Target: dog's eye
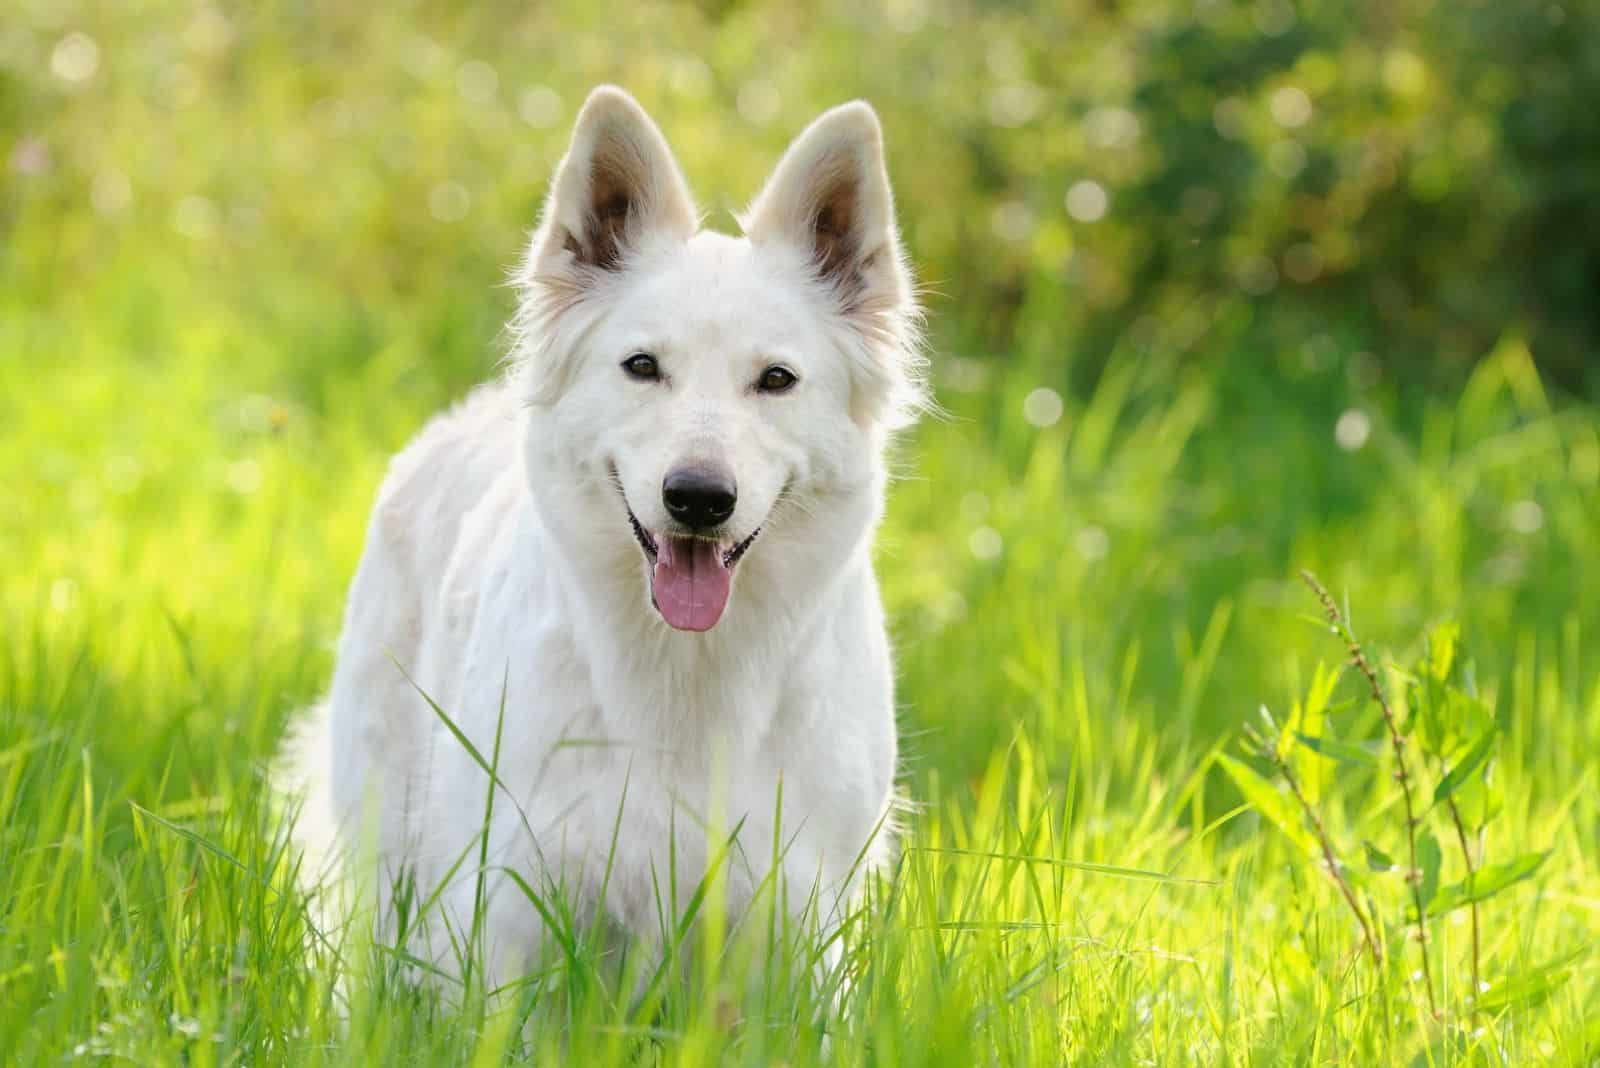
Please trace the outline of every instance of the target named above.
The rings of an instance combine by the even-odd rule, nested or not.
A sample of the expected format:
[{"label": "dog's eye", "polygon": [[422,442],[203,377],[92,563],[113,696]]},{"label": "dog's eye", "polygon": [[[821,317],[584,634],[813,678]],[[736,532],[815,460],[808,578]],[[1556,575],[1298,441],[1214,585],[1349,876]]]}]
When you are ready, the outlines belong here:
[{"label": "dog's eye", "polygon": [[795,385],[798,379],[794,373],[785,367],[774,365],[764,370],[758,380],[757,387],[761,392],[774,393],[779,393],[787,391]]},{"label": "dog's eye", "polygon": [[643,381],[655,381],[661,377],[659,365],[655,357],[649,354],[640,352],[633,354],[623,361],[621,365],[625,372],[632,378]]}]

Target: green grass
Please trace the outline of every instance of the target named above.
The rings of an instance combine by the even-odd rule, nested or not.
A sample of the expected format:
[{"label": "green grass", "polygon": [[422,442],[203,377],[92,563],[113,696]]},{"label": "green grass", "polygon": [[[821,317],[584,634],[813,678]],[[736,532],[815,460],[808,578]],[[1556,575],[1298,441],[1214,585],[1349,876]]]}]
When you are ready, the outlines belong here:
[{"label": "green grass", "polygon": [[[461,122],[451,76],[417,89],[369,53],[337,67],[280,26],[243,74],[193,64],[190,75],[245,78],[251,93],[202,93],[181,107],[143,93],[157,47],[105,14],[105,92],[93,101],[30,83],[0,132],[48,139],[55,170],[0,186],[0,634],[0,1061],[44,1065],[82,1054],[145,1063],[491,1064],[522,1055],[604,1064],[1593,1064],[1600,1054],[1600,763],[1600,579],[1600,412],[1547,393],[1514,330],[1454,394],[1410,395],[1371,371],[1381,344],[1344,323],[1316,324],[1295,349],[1255,347],[1230,323],[1275,315],[1271,300],[1225,302],[1197,344],[1191,322],[1138,330],[1097,373],[1036,299],[1006,352],[982,351],[948,323],[976,314],[955,293],[933,300],[935,388],[950,413],[906,438],[878,558],[898,651],[909,815],[904,858],[850,926],[843,978],[818,972],[804,934],[767,926],[770,898],[728,932],[711,886],[684,948],[642,1001],[599,932],[562,930],[535,981],[487,1000],[478,989],[418,990],[394,956],[338,924],[314,937],[264,771],[295,712],[322,690],[367,511],[386,459],[436,409],[492,370],[508,305],[500,268],[515,258],[560,137],[483,115]],[[1455,618],[1501,735],[1495,774],[1505,804],[1484,842],[1489,863],[1549,850],[1537,872],[1482,904],[1486,1012],[1468,1014],[1470,947],[1464,909],[1431,924],[1431,971],[1446,1019],[1429,1019],[1393,883],[1374,891],[1387,964],[1374,970],[1340,892],[1300,846],[1248,808],[1219,763],[1262,703],[1283,720],[1343,657],[1296,575],[1307,566],[1350,602],[1359,634],[1409,665],[1429,624]],[[1404,855],[1398,797],[1382,760],[1373,768],[1314,763],[1305,784],[1335,840]],[[711,108],[680,105],[667,124],[693,178],[746,193],[782,136],[729,131]],[[373,85],[394,105],[354,149],[318,140],[331,115],[307,109],[330,87]],[[40,7],[0,51],[43,68],[66,24]],[[1377,716],[1346,678],[1329,705],[1329,735],[1377,738]],[[471,189],[472,213],[451,223],[427,214],[428,189],[447,178]],[[581,56],[551,75],[570,106],[584,82],[629,73]],[[94,179],[116,160],[134,187],[131,203],[88,210]],[[1040,428],[1023,417],[1028,395],[1042,386],[1062,397],[1060,420]],[[415,169],[367,157],[403,129]],[[784,119],[839,96],[829,84],[785,105]],[[718,75],[756,61],[719,36]],[[903,196],[912,223],[951,207]],[[435,25],[445,73],[461,36]],[[649,52],[640,79],[673,61]],[[1447,852],[1442,881],[1464,874]]]},{"label": "green grass", "polygon": [[[1585,1063],[1597,1053],[1595,964],[1580,957],[1541,999],[1497,1010],[1474,1031],[1459,1011],[1468,988],[1464,913],[1435,926],[1435,976],[1454,1012],[1433,1024],[1407,977],[1417,960],[1394,924],[1390,968],[1374,974],[1334,887],[1289,843],[1239,807],[1212,759],[1259,701],[1287,710],[1330,647],[1291,565],[1315,565],[1347,588],[1366,633],[1409,653],[1424,621],[1460,615],[1504,734],[1501,780],[1507,810],[1490,830],[1489,858],[1551,849],[1537,877],[1484,904],[1486,976],[1520,975],[1591,944],[1600,928],[1595,760],[1600,740],[1600,678],[1585,636],[1597,625],[1581,562],[1596,533],[1596,419],[1584,409],[1546,410],[1514,345],[1484,364],[1463,398],[1428,404],[1416,434],[1378,422],[1361,451],[1338,449],[1320,390],[1281,382],[1276,406],[1221,374],[1127,358],[1044,431],[1019,418],[1033,374],[1015,367],[975,394],[944,391],[954,414],[908,439],[880,558],[899,647],[912,814],[904,860],[850,933],[848,996],[814,986],[803,942],[737,947],[667,981],[642,1005],[619,993],[600,944],[578,937],[537,987],[485,1004],[410,990],[394,961],[345,930],[311,943],[277,819],[265,810],[263,769],[290,715],[321,687],[367,503],[391,440],[335,408],[317,414],[285,398],[285,414],[231,388],[228,356],[187,354],[151,369],[104,354],[85,373],[4,363],[9,414],[4,460],[21,478],[6,541],[6,653],[0,665],[0,1046],[28,1064],[87,1049],[147,1062],[487,1063],[517,1051],[586,1050],[585,1063],[813,1060],[895,1063],[1405,1063],[1427,1046],[1438,1063]],[[1331,828],[1398,827],[1380,776],[1338,772],[1319,784]],[[1524,499],[1540,503],[1541,528],[1521,534],[1504,517]],[[353,397],[380,390],[386,369],[379,360],[354,374]],[[431,407],[419,399],[392,420],[397,436]],[[1348,708],[1339,733],[1358,733],[1371,715]],[[1097,866],[1162,873],[1136,879]]]}]

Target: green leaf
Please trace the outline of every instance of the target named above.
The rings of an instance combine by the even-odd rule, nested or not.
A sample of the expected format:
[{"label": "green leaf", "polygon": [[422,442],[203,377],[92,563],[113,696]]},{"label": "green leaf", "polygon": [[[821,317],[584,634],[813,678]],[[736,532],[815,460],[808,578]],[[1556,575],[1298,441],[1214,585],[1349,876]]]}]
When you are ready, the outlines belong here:
[{"label": "green leaf", "polygon": [[1445,775],[1436,786],[1433,797],[1433,804],[1438,805],[1449,797],[1485,764],[1491,755],[1498,732],[1496,728],[1491,727],[1472,744],[1462,758]]},{"label": "green leaf", "polygon": [[1324,736],[1320,737],[1297,732],[1297,740],[1318,755],[1345,765],[1364,767],[1374,767],[1377,763],[1376,756],[1360,746]]},{"label": "green leaf", "polygon": [[[1430,832],[1418,839],[1416,845],[1417,868],[1420,874],[1419,894],[1422,905],[1427,908],[1437,892],[1442,858],[1442,852],[1436,837]],[[1432,915],[1432,909],[1428,907],[1428,912]]]},{"label": "green leaf", "polygon": [[1492,710],[1485,701],[1455,687],[1448,687],[1445,692],[1445,710],[1446,726],[1458,737],[1476,737],[1497,728]]},{"label": "green leaf", "polygon": [[1293,799],[1243,762],[1224,754],[1217,754],[1217,759],[1251,807],[1300,847],[1310,853],[1316,852],[1317,846],[1312,836],[1308,831]]},{"label": "green leaf", "polygon": [[[1319,663],[1304,699],[1295,703],[1284,731],[1292,740],[1321,736],[1330,730],[1327,724],[1327,707],[1339,680],[1339,672]],[[1309,755],[1300,751],[1298,746],[1290,746],[1285,752],[1300,780],[1301,791],[1309,804],[1317,805],[1331,782],[1335,770],[1315,754]]]},{"label": "green leaf", "polygon": [[1569,977],[1574,964],[1589,953],[1591,947],[1583,946],[1536,968],[1523,973],[1506,977],[1494,984],[1475,1001],[1475,1008],[1481,1011],[1494,1011],[1516,1004],[1526,1004],[1541,1001],[1561,986]]},{"label": "green leaf", "polygon": [[1494,768],[1492,764],[1480,779],[1469,786],[1467,790],[1478,795],[1479,803],[1474,810],[1475,820],[1473,826],[1480,829],[1500,814],[1504,806],[1504,791],[1498,777],[1494,775]]},{"label": "green leaf", "polygon": [[1369,840],[1363,840],[1363,845],[1369,869],[1374,872],[1387,872],[1393,870],[1395,865],[1392,859]]},{"label": "green leaf", "polygon": [[1399,730],[1403,737],[1411,737],[1421,718],[1420,712],[1424,702],[1420,696],[1404,690],[1396,695],[1395,701],[1403,711]]},{"label": "green leaf", "polygon": [[1424,651],[1415,668],[1414,684],[1405,696],[1407,711],[1407,734],[1414,725],[1426,752],[1440,753],[1450,750],[1463,738],[1477,738],[1494,720],[1485,705],[1450,684],[1460,667],[1460,626],[1454,622],[1435,625],[1428,633]]},{"label": "green leaf", "polygon": [[1427,907],[1427,915],[1440,915],[1475,902],[1484,900],[1509,886],[1528,878],[1540,867],[1549,854],[1545,852],[1524,854],[1504,863],[1486,866],[1467,879],[1442,889]]},{"label": "green leaf", "polygon": [[1426,670],[1429,677],[1441,682],[1448,680],[1454,661],[1460,634],[1460,625],[1456,622],[1446,622],[1434,626],[1429,632],[1427,642],[1427,655]]}]

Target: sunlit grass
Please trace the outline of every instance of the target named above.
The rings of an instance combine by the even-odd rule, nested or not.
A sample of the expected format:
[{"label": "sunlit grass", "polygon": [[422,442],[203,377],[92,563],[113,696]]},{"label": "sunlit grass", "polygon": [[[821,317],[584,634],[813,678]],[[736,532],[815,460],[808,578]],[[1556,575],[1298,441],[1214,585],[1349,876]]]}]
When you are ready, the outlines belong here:
[{"label": "sunlit grass", "polygon": [[[92,76],[71,13],[38,3],[20,28],[0,25],[0,57],[29,77],[0,87],[0,488],[0,1062],[33,1065],[95,1055],[153,1064],[490,1064],[525,1055],[588,1064],[1592,1064],[1600,1053],[1600,964],[1583,954],[1600,935],[1600,584],[1600,416],[1549,391],[1514,327],[1453,393],[1408,393],[1380,336],[1238,295],[1132,321],[1107,356],[1063,324],[1095,286],[1056,270],[1075,241],[1121,241],[1124,188],[1064,201],[1078,157],[1020,127],[993,132],[1006,168],[1050,187],[1034,206],[985,185],[982,204],[954,201],[961,140],[922,129],[908,100],[990,127],[994,106],[942,65],[952,32],[932,22],[909,41],[916,63],[878,64],[860,84],[817,49],[815,67],[767,70],[787,30],[738,7],[620,26],[580,5],[532,13],[503,41],[488,7],[326,17],[310,35],[276,6],[256,49],[226,60],[204,11],[165,27],[110,6],[83,21],[99,44]],[[911,251],[962,270],[930,278],[935,387],[948,413],[905,439],[877,557],[896,642],[908,815],[902,857],[850,924],[840,967],[818,967],[815,943],[757,911],[729,931],[712,890],[649,996],[600,933],[564,929],[526,983],[504,992],[412,982],[408,964],[353,925],[318,930],[265,775],[290,720],[326,686],[346,586],[385,461],[433,412],[494,371],[511,294],[496,285],[519,253],[576,97],[591,81],[626,76],[659,112],[718,225],[771,163],[786,131],[843,90],[882,93]],[[1457,618],[1499,733],[1501,812],[1484,843],[1490,858],[1551,851],[1535,875],[1484,905],[1481,953],[1491,1012],[1466,1016],[1471,936],[1463,911],[1429,925],[1444,1020],[1430,1020],[1402,929],[1378,972],[1336,885],[1251,810],[1218,764],[1261,704],[1286,715],[1342,657],[1295,576],[1307,566],[1348,597],[1360,636],[1399,665],[1413,662],[1430,624]],[[1370,775],[1328,766],[1305,784],[1335,840],[1351,843],[1397,821],[1395,795]],[[1373,710],[1334,702],[1329,721],[1341,738],[1372,733]],[[974,84],[1012,61],[987,41],[959,55]],[[1017,307],[975,299],[1016,285]],[[371,54],[327,45],[346,32]]]},{"label": "sunlit grass", "polygon": [[[1029,1063],[1406,1062],[1426,1046],[1440,1063],[1583,1062],[1594,1053],[1595,968],[1583,959],[1543,998],[1497,1011],[1477,1032],[1456,1014],[1436,1024],[1406,981],[1379,984],[1360,964],[1361,937],[1330,883],[1243,810],[1211,762],[1258,702],[1287,707],[1328,649],[1307,614],[1290,565],[1312,563],[1347,583],[1365,632],[1408,653],[1424,621],[1459,614],[1504,734],[1504,813],[1490,832],[1491,855],[1552,849],[1544,869],[1486,909],[1485,974],[1514,976],[1588,945],[1598,932],[1594,747],[1600,740],[1600,685],[1582,634],[1595,625],[1580,563],[1595,529],[1594,418],[1580,409],[1548,411],[1514,347],[1486,362],[1463,399],[1427,408],[1417,432],[1390,425],[1379,408],[1363,449],[1342,451],[1332,426],[1348,401],[1304,401],[1288,382],[1280,410],[1229,411],[1250,393],[1225,376],[1128,357],[1042,429],[1022,417],[1037,375],[1015,366],[977,394],[944,391],[953,414],[908,439],[879,557],[898,639],[911,814],[904,857],[852,926],[843,973],[818,976],[805,939],[741,940],[636,1002],[599,941],[552,956],[537,982],[491,1000],[413,988],[401,962],[346,928],[311,937],[278,817],[267,810],[263,771],[288,718],[324,684],[345,581],[386,448],[427,413],[432,397],[390,404],[386,430],[232,386],[227,356],[186,355],[151,368],[111,357],[23,374],[7,361],[8,395],[57,396],[62,404],[22,406],[2,449],[28,505],[9,520],[0,734],[1,1045],[33,1064],[76,1050],[151,1060],[478,1063],[521,1052],[585,1052],[586,1063],[649,1061]],[[1319,786],[1331,827],[1358,827],[1393,799],[1332,777]],[[1440,989],[1456,1004],[1466,987],[1465,929],[1452,917],[1436,926]],[[349,398],[369,396],[389,372],[380,359],[354,372]]]}]

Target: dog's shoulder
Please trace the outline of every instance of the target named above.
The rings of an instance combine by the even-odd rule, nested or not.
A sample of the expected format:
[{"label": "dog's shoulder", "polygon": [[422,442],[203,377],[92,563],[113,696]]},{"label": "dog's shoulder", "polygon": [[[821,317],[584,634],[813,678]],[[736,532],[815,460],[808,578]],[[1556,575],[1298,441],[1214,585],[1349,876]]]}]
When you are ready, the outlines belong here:
[{"label": "dog's shoulder", "polygon": [[397,576],[409,585],[436,588],[460,535],[463,518],[487,495],[497,478],[520,467],[518,409],[509,386],[499,383],[481,386],[449,409],[433,418],[392,461],[378,492],[371,519],[362,569],[374,568]]}]

